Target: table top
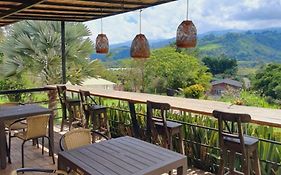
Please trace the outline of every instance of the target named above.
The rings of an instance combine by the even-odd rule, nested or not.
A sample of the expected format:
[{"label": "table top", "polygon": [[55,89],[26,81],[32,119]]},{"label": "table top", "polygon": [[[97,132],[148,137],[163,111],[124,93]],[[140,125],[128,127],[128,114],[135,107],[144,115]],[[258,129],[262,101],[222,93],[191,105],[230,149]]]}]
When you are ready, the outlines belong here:
[{"label": "table top", "polygon": [[9,106],[0,106],[0,120],[6,120],[15,119],[32,116],[45,114],[49,114],[53,111],[49,109],[38,105],[36,104],[25,104],[27,105]]},{"label": "table top", "polygon": [[60,152],[58,157],[63,157],[63,159],[66,159],[77,166],[81,170],[83,169],[85,174],[106,175],[121,175],[154,174],[154,175],[159,174],[158,172],[162,171],[166,172],[171,169],[164,169],[173,164],[178,167],[182,165],[187,163],[187,158],[183,155],[160,147],[128,136],[124,136],[126,137],[121,137],[104,141],[67,151]]},{"label": "table top", "polygon": [[[233,105],[229,103],[207,100],[202,100],[186,98],[178,97],[173,97],[143,93],[128,92],[122,91],[109,90],[95,89],[87,87],[79,86],[67,85],[67,90],[75,92],[79,92],[79,89],[84,90],[88,90],[91,94],[96,96],[114,99],[129,101],[137,103],[146,103],[147,100],[158,102],[165,102],[170,104],[172,109],[176,109],[188,112],[192,112],[200,114],[212,116],[213,110],[219,110],[229,112],[243,113],[251,115],[252,121],[250,122],[257,124],[281,128],[281,109],[273,109],[257,107],[253,107],[240,105]],[[48,88],[55,88],[55,85],[49,85]]]}]

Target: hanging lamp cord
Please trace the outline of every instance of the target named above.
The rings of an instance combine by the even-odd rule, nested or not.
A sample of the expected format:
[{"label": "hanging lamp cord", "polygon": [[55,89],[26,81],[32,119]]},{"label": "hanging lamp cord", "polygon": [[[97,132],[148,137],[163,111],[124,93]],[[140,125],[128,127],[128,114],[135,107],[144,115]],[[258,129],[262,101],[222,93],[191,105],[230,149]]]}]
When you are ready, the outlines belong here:
[{"label": "hanging lamp cord", "polygon": [[141,33],[141,27],[142,23],[141,18],[142,9],[138,12],[140,12],[139,19],[140,17],[139,21],[140,19],[139,31],[140,29],[140,35]]},{"label": "hanging lamp cord", "polygon": [[[103,17],[101,17],[101,29],[101,34],[103,34]],[[103,15],[103,12],[101,8],[101,16]]]},{"label": "hanging lamp cord", "polygon": [[189,0],[187,0],[186,4],[187,6],[186,5],[187,9],[186,16],[186,20],[188,20],[188,16],[189,6]]}]

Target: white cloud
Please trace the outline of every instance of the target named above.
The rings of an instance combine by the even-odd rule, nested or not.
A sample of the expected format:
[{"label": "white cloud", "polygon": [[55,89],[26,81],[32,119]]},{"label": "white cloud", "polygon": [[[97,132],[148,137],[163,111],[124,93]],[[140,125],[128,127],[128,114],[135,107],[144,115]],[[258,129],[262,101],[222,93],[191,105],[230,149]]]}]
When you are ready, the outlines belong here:
[{"label": "white cloud", "polygon": [[[198,33],[202,33],[215,30],[236,29],[254,29],[268,27],[276,27],[281,26],[281,11],[276,9],[281,9],[281,0],[269,0],[267,1],[261,0],[190,0],[189,16],[193,21],[197,27]],[[149,40],[175,37],[177,26],[185,19],[186,13],[186,0],[179,0],[174,2],[173,2],[145,9],[142,13],[142,31]],[[135,35],[139,33],[139,11],[134,11],[120,15],[109,17],[103,19],[104,29],[104,33],[108,36],[110,43],[117,43],[127,41],[131,41]],[[85,23],[92,32],[92,40],[95,40],[95,38],[100,31],[100,20],[96,20]]]}]

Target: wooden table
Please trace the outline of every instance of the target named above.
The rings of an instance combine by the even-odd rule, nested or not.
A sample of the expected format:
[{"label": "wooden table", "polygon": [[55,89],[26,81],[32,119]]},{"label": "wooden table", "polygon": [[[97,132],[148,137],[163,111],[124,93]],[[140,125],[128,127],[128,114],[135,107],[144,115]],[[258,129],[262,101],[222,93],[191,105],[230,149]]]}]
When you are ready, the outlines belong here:
[{"label": "wooden table", "polygon": [[58,156],[58,169],[65,169],[69,167],[74,170],[78,170],[86,175],[159,175],[168,172],[173,169],[177,169],[178,174],[183,175],[187,169],[187,157],[183,155],[134,138],[127,136],[125,136],[85,146],[68,151],[60,152]]},{"label": "wooden table", "polygon": [[[4,121],[6,120],[10,120],[23,118],[30,117],[38,115],[47,114],[51,114],[52,110],[42,107],[38,105],[34,104],[30,105],[8,106],[0,106],[0,160],[1,168],[4,169],[6,168],[6,158],[7,154],[6,145],[6,138]],[[48,129],[49,127],[49,134],[51,142],[52,146],[53,144],[53,134],[54,136],[53,129],[53,117],[54,116],[50,115],[49,124]]]},{"label": "wooden table", "polygon": [[[254,107],[238,105],[233,105],[229,103],[207,100],[189,99],[191,98],[174,97],[158,95],[143,93],[127,92],[123,91],[107,90],[97,89],[86,87],[80,86],[66,85],[68,90],[74,92],[79,92],[79,90],[86,90],[90,91],[91,95],[113,99],[128,101],[131,115],[132,119],[132,123],[134,131],[134,136],[137,137],[139,136],[138,129],[139,128],[136,117],[135,107],[135,103],[146,103],[148,100],[158,102],[162,102],[169,103],[173,109],[205,115],[212,116],[213,110],[219,110],[229,112],[234,112],[245,113],[250,115],[252,120],[251,123],[281,128],[281,109],[271,109],[258,107]],[[57,87],[54,85],[49,85],[45,88],[55,89]]]}]

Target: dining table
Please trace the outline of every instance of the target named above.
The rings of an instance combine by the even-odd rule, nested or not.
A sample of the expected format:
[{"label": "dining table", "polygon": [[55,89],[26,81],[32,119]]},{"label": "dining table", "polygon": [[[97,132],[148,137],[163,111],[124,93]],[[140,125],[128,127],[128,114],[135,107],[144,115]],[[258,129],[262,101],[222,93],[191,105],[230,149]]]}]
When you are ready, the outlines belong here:
[{"label": "dining table", "polygon": [[6,147],[7,149],[7,143],[5,129],[5,121],[10,120],[14,120],[19,119],[26,118],[39,115],[50,115],[48,126],[48,132],[50,139],[50,145],[53,146],[54,142],[53,119],[52,110],[42,106],[35,104],[25,104],[27,105],[7,106],[0,106],[0,163],[1,169],[5,169],[7,164],[7,152]]},{"label": "dining table", "polygon": [[58,169],[63,170],[73,170],[84,175],[160,175],[164,173],[170,172],[174,169],[177,169],[177,174],[180,175],[186,174],[187,168],[187,158],[186,156],[158,146],[129,136],[124,136],[84,146],[70,150],[59,152],[58,157]]}]

